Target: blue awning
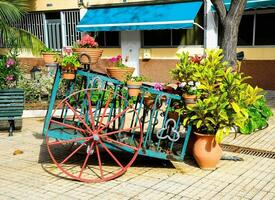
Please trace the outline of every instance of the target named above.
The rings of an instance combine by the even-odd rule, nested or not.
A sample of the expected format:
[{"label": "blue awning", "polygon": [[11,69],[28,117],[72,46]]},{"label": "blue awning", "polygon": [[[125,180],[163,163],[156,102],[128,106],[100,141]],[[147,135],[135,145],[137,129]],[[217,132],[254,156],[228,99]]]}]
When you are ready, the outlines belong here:
[{"label": "blue awning", "polygon": [[[257,9],[264,8],[275,7],[275,0],[247,0],[247,3],[245,8],[246,10],[249,9]],[[229,9],[231,2],[231,0],[224,0],[224,3],[227,9]]]},{"label": "blue awning", "polygon": [[140,5],[130,6],[116,7],[94,8],[89,8],[86,13],[77,26],[77,30],[82,32],[85,31],[112,31],[135,30],[144,30],[167,29],[185,29],[193,27],[194,20],[202,4],[202,1],[197,1],[195,2],[189,2],[175,3],[156,5]]}]

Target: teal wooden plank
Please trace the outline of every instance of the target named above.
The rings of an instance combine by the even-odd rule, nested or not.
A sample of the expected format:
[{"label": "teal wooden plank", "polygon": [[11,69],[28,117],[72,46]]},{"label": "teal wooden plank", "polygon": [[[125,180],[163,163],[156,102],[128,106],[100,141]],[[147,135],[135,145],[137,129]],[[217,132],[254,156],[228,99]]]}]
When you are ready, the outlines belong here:
[{"label": "teal wooden plank", "polygon": [[0,99],[0,103],[20,103],[24,101],[20,99],[19,100],[17,99],[12,100],[14,99],[2,99],[1,101]]}]

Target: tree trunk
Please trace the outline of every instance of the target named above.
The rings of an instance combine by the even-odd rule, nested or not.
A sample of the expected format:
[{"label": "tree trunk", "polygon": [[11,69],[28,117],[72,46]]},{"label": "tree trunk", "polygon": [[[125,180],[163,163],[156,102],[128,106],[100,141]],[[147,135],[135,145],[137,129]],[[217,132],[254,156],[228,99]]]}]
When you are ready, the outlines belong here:
[{"label": "tree trunk", "polygon": [[231,0],[231,4],[229,10],[227,11],[225,6],[223,0],[211,0],[217,12],[222,26],[221,41],[222,41],[221,46],[224,52],[224,60],[228,61],[229,62],[229,66],[237,67],[236,54],[238,38],[238,32],[239,26],[242,16],[247,0]]},{"label": "tree trunk", "polygon": [[221,44],[221,48],[223,49],[224,53],[224,60],[228,61],[229,66],[237,67],[236,56],[237,49],[238,33],[238,24],[235,23],[235,21],[228,19],[224,22],[226,23],[223,26],[223,30],[221,34],[222,39]]}]

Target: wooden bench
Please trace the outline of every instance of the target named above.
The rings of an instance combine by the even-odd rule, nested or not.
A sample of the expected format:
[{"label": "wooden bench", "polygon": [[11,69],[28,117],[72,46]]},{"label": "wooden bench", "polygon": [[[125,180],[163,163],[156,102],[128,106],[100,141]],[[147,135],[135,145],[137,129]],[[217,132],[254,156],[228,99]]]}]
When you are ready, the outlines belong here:
[{"label": "wooden bench", "polygon": [[8,121],[9,122],[9,126],[8,130],[9,132],[9,136],[12,136],[13,134],[13,130],[15,129],[15,125],[14,120],[19,119],[23,118],[22,117],[24,105],[24,91],[21,89],[6,89],[4,90],[0,90],[0,120]]}]

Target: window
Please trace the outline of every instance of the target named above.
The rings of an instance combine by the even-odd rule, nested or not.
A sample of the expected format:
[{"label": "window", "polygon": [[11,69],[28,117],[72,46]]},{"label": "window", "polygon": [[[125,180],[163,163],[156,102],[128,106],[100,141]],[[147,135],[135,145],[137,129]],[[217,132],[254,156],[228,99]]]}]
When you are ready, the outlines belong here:
[{"label": "window", "polygon": [[257,10],[259,11],[248,12],[251,13],[248,15],[244,15],[242,18],[239,29],[238,38],[238,45],[241,46],[246,46],[267,45],[275,45],[275,28],[274,24],[275,14],[273,9],[273,11],[267,10]]},{"label": "window", "polygon": [[92,36],[96,36],[96,40],[98,43],[100,47],[120,47],[120,37],[119,32],[115,31],[110,31],[106,32],[96,32],[91,34]]},{"label": "window", "polygon": [[246,45],[246,46],[254,44],[253,43],[253,29],[254,19],[254,15],[244,15],[242,18],[239,28],[238,41],[238,45]]},{"label": "window", "polygon": [[[142,46],[145,47],[176,47],[180,45],[203,45],[203,43],[204,31],[200,28],[199,27],[194,25],[192,29],[185,29],[163,30],[148,30],[142,31]],[[201,25],[203,25],[204,24],[203,19],[203,6],[202,6],[195,20],[195,22]]]},{"label": "window", "polygon": [[275,17],[275,13],[270,13],[268,14],[257,14],[256,17],[256,26],[255,41],[255,45],[275,45],[275,28],[274,23]]}]

